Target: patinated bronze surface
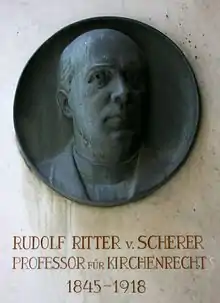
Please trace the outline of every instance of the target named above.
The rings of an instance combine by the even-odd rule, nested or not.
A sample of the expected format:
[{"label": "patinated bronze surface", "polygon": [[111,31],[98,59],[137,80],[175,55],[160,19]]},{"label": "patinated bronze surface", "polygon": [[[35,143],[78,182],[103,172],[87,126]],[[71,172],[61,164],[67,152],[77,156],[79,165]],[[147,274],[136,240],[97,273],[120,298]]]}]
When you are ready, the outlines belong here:
[{"label": "patinated bronze surface", "polygon": [[[142,198],[165,181],[181,164],[190,150],[197,129],[199,118],[199,100],[196,82],[192,70],[181,52],[170,40],[150,27],[130,19],[106,17],[84,20],[61,31],[42,46],[28,64],[21,78],[16,94],[14,116],[18,138],[26,161],[49,186],[64,196],[82,203],[104,206],[117,205]],[[34,126],[29,128],[31,117]]]}]

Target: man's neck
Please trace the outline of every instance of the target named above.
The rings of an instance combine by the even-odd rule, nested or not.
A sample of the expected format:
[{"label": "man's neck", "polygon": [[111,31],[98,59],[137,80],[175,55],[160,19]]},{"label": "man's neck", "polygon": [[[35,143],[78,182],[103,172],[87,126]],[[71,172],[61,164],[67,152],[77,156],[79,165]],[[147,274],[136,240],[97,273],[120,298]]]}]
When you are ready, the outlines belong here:
[{"label": "man's neck", "polygon": [[136,153],[139,148],[139,144],[135,144],[134,139],[130,134],[126,136],[124,133],[123,136],[114,135],[110,136],[102,136],[100,133],[100,136],[92,139],[92,140],[87,139],[77,132],[74,136],[74,147],[78,154],[92,163],[95,164],[108,167],[118,165],[122,162],[127,162]]},{"label": "man's neck", "polygon": [[128,179],[132,176],[136,166],[138,155],[138,153],[133,154],[130,158],[125,161],[110,163],[109,164],[95,161],[87,158],[80,154],[74,146],[73,149],[73,156],[79,172],[84,180],[89,183],[102,184],[115,184]]}]

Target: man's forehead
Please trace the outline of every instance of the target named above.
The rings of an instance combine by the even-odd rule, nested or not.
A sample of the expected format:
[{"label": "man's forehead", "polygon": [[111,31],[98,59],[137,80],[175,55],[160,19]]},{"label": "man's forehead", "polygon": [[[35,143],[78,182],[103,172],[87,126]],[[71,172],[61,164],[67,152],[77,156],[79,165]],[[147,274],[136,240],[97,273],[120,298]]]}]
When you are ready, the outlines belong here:
[{"label": "man's forehead", "polygon": [[114,66],[123,66],[130,65],[139,64],[139,58],[138,53],[130,52],[126,51],[126,49],[121,49],[113,51],[112,50],[112,49],[105,48],[107,49],[101,49],[100,47],[99,51],[97,51],[92,48],[91,47],[86,55],[81,57],[85,65],[90,66],[96,64],[104,64]]},{"label": "man's forehead", "polygon": [[72,56],[76,58],[74,60],[77,65],[80,64],[92,65],[96,63],[123,64],[122,65],[139,63],[140,57],[140,51],[137,45],[127,36],[119,32],[111,30],[101,30],[97,31],[92,31],[91,35],[86,34],[75,40],[72,50]]}]

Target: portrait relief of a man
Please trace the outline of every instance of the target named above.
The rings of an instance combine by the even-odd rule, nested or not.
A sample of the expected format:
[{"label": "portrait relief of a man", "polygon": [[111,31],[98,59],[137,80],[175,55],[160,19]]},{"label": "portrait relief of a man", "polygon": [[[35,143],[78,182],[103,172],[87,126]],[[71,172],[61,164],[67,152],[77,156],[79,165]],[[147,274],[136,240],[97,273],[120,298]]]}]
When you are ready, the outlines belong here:
[{"label": "portrait relief of a man", "polygon": [[140,48],[131,38],[121,32],[110,29],[95,29],[79,36],[66,47],[61,55],[58,70],[57,99],[58,105],[64,116],[72,120],[73,126],[73,135],[70,143],[63,152],[51,159],[41,163],[40,168],[45,177],[49,179],[50,184],[61,189],[66,195],[81,200],[89,200],[99,202],[108,202],[133,199],[138,189],[138,176],[143,165],[142,160],[142,137],[141,132],[142,118],[142,108],[143,102],[147,102],[146,98],[146,89],[144,80],[144,62]]},{"label": "portrait relief of a man", "polygon": [[14,125],[20,152],[29,168],[48,186],[55,192],[68,199],[83,204],[97,206],[115,206],[142,200],[166,183],[179,169],[185,162],[191,151],[196,138],[200,123],[200,95],[195,75],[192,68],[183,52],[171,39],[156,29],[139,21],[122,17],[104,16],[81,20],[62,29],[47,40],[31,58],[23,72],[19,81],[15,96],[14,109]]}]

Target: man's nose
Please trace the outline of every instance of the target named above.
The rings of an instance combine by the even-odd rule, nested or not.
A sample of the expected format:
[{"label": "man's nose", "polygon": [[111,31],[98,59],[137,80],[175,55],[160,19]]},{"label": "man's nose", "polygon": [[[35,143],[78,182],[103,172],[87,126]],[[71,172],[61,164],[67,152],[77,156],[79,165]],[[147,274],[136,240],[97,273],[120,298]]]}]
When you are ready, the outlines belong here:
[{"label": "man's nose", "polygon": [[121,105],[127,102],[128,94],[128,89],[126,84],[122,76],[118,75],[114,82],[112,90],[111,98],[113,102],[121,104]]}]

